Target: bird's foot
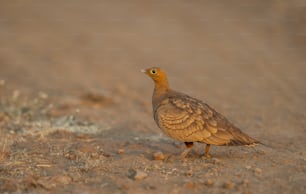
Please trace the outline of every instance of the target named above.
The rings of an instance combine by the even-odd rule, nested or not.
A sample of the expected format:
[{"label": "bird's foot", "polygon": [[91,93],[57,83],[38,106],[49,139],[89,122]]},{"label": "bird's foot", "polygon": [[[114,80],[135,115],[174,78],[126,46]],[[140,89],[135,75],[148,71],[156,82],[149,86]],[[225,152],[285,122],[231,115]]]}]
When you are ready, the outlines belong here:
[{"label": "bird's foot", "polygon": [[189,148],[185,149],[182,153],[181,152],[180,159],[185,159],[189,152],[190,152],[191,148]]},{"label": "bird's foot", "polygon": [[207,144],[205,148],[204,157],[207,159],[211,158],[211,155],[209,153],[210,148],[210,144]]},{"label": "bird's foot", "polygon": [[183,160],[187,158],[185,157],[189,154],[187,153],[185,153],[183,152],[179,157],[179,159]]},{"label": "bird's foot", "polygon": [[207,153],[206,153],[202,156],[202,157],[206,159],[209,159],[213,157],[209,154]]}]

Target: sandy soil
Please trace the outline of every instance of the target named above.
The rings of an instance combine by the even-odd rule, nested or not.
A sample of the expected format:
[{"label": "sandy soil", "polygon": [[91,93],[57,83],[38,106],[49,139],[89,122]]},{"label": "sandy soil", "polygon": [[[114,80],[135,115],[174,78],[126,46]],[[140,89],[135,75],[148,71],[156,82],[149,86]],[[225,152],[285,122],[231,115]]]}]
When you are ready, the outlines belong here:
[{"label": "sandy soil", "polygon": [[[63,1],[32,1],[2,0],[0,6],[0,193],[7,193],[278,193],[306,193],[306,84],[306,4],[304,0],[286,1],[215,1],[87,1],[83,0]],[[185,146],[164,136],[153,121],[151,107],[152,82],[138,70],[155,65],[162,67],[168,72],[170,82],[173,88],[203,100],[225,115],[245,132],[268,145],[253,147],[211,147],[212,159],[202,158],[204,145],[198,144],[186,160],[176,159]],[[157,152],[162,152],[164,157],[156,161],[153,156]]]}]

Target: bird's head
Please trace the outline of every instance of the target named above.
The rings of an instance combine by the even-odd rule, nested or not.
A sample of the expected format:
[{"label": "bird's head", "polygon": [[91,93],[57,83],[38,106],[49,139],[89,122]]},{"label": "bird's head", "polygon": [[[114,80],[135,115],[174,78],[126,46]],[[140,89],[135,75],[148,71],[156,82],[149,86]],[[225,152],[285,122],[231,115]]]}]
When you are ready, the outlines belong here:
[{"label": "bird's head", "polygon": [[166,83],[167,85],[167,80],[166,73],[161,69],[157,67],[152,67],[150,68],[141,70],[141,72],[145,73],[146,74],[157,84],[161,84]]}]

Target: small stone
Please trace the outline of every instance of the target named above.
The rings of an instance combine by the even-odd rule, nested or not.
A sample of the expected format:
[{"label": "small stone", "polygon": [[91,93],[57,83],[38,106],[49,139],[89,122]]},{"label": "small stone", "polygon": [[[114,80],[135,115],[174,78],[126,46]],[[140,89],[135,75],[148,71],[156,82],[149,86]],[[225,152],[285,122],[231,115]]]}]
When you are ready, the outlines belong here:
[{"label": "small stone", "polygon": [[249,185],[249,181],[250,180],[246,179],[242,181],[242,185],[245,187],[247,187]]},{"label": "small stone", "polygon": [[116,183],[120,188],[124,190],[128,190],[130,189],[132,185],[132,181],[130,179],[118,178],[116,181]]},{"label": "small stone", "polygon": [[42,91],[38,93],[39,98],[43,99],[47,99],[48,97],[48,96],[44,91],[43,93]]},{"label": "small stone", "polygon": [[134,137],[135,142],[136,141],[139,141],[140,138],[138,137]]},{"label": "small stone", "polygon": [[190,176],[189,177],[193,175],[193,171],[192,170],[188,170],[185,174],[186,176]]},{"label": "small stone", "polygon": [[20,95],[20,94],[19,90],[14,90],[12,96],[13,100],[17,100]]},{"label": "small stone", "polygon": [[66,153],[65,152],[64,157],[70,160],[76,160],[77,158],[76,152],[75,154],[73,151],[70,151]]},{"label": "small stone", "polygon": [[251,169],[251,166],[249,165],[245,167],[247,170]]},{"label": "small stone", "polygon": [[159,152],[155,152],[153,155],[153,159],[156,160],[164,160],[165,158],[164,154],[162,152],[158,151]]},{"label": "small stone", "polygon": [[191,189],[195,188],[196,184],[192,182],[187,182],[187,184],[186,182],[184,186],[189,189]]},{"label": "small stone", "polygon": [[214,164],[221,164],[222,163],[220,159],[214,158],[212,160],[213,165]]},{"label": "small stone", "polygon": [[233,189],[235,187],[235,183],[231,182],[232,181],[228,181],[224,183],[223,188],[228,189]]},{"label": "small stone", "polygon": [[130,189],[130,186],[127,184],[122,184],[120,187],[121,189],[126,190]]},{"label": "small stone", "polygon": [[53,177],[54,182],[57,183],[66,185],[72,182],[72,178],[70,176],[64,175],[61,175]]},{"label": "small stone", "polygon": [[138,170],[137,169],[133,178],[135,179],[133,180],[142,180],[146,178],[147,178],[148,174],[142,171]]},{"label": "small stone", "polygon": [[214,184],[213,180],[209,179],[207,179],[204,184],[207,186],[212,186]]},{"label": "small stone", "polygon": [[99,154],[95,152],[94,152],[90,154],[90,157],[93,159],[99,159],[100,158],[100,154]]},{"label": "small stone", "polygon": [[68,175],[72,178],[72,182],[80,182],[82,178],[82,176],[81,172],[72,172]]},{"label": "small stone", "polygon": [[125,150],[123,149],[118,149],[117,152],[119,154],[124,154],[125,152]]},{"label": "small stone", "polygon": [[254,170],[255,174],[259,175],[260,174],[262,173],[262,169],[258,168],[255,168]]}]

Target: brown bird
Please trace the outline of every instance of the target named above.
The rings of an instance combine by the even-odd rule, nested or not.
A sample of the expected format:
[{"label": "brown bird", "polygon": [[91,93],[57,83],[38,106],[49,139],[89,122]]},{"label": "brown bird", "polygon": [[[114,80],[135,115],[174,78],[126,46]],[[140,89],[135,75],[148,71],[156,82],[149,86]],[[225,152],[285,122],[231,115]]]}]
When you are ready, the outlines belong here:
[{"label": "brown bird", "polygon": [[142,71],[151,77],[155,84],[154,92],[152,97],[153,113],[154,118],[159,128],[161,128],[165,134],[174,139],[185,143],[187,148],[182,152],[181,157],[184,158],[192,148],[194,142],[206,143],[205,156],[209,158],[210,157],[209,153],[210,145],[227,146],[254,145],[260,142],[250,137],[235,126],[222,115],[205,103],[199,100],[182,93],[170,89],[166,75],[164,71],[157,67],[153,67]]}]

